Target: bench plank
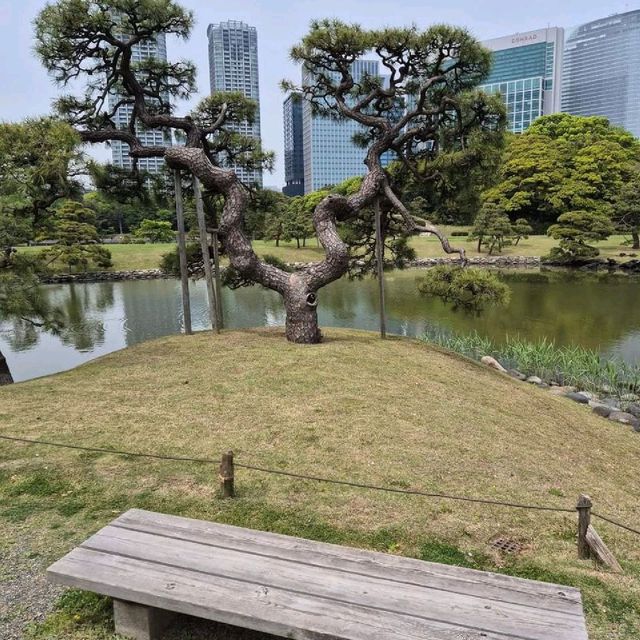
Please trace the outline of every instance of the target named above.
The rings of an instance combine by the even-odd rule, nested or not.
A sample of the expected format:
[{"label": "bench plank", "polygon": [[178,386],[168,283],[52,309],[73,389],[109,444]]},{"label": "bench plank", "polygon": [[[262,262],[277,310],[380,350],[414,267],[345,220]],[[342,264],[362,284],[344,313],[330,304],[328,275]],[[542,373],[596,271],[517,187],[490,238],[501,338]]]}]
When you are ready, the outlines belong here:
[{"label": "bench plank", "polygon": [[330,568],[337,571],[347,571],[355,574],[388,578],[391,569],[394,580],[410,584],[477,596],[484,599],[521,604],[572,614],[582,613],[581,593],[575,588],[453,566],[433,563],[376,552],[311,541],[294,537],[185,518],[166,519],[164,515],[138,510],[131,510],[114,520],[111,526],[158,534],[177,541],[190,541],[225,549],[233,549],[261,556],[287,559],[298,564]]},{"label": "bench plank", "polygon": [[[405,637],[426,640],[587,640],[580,596],[578,590],[375,553],[238,528],[134,510],[123,515],[48,569],[51,580],[143,605],[201,617],[272,634],[306,640],[325,638],[363,640]],[[483,577],[488,578],[483,591]]]}]

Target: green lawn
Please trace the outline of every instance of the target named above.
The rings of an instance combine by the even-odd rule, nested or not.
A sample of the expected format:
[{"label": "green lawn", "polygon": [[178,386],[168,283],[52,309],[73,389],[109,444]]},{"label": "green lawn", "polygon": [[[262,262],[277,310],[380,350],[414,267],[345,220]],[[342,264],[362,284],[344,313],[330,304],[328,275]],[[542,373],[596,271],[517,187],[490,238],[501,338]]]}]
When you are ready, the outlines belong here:
[{"label": "green lawn", "polygon": [[[69,372],[0,389],[0,433],[127,450],[213,458],[232,448],[239,462],[382,485],[571,508],[580,493],[589,492],[598,509],[635,526],[640,519],[637,484],[640,437],[630,429],[593,416],[588,409],[419,342],[398,338],[381,341],[372,333],[328,329],[325,343],[311,346],[289,345],[280,331],[254,330],[170,337],[126,349]],[[238,499],[223,501],[217,495],[217,470],[211,466],[54,449],[0,441],[0,554],[17,549],[43,568],[126,509],[137,507],[289,534],[578,586],[583,592],[591,640],[631,640],[640,637],[640,547],[637,537],[599,521],[595,525],[626,571],[619,577],[576,558],[575,515],[512,509],[375,492],[239,470],[237,479]],[[45,622],[32,628],[27,637],[51,640],[113,640],[109,610],[103,600],[71,592]],[[520,541],[524,548],[518,555],[502,555],[488,545],[497,535]],[[203,624],[196,631],[175,633],[180,640],[211,637]],[[23,604],[12,604],[6,616],[24,616]]]},{"label": "green lawn", "polygon": [[[113,264],[112,270],[129,270],[158,268],[162,255],[174,249],[175,244],[131,244],[107,245],[112,254]],[[277,248],[274,241],[254,240],[254,247],[258,255],[271,254],[286,262],[308,262],[320,260],[324,255],[323,250],[317,246],[316,238],[307,239],[307,246],[298,249],[295,242],[281,242]],[[500,255],[541,256],[547,254],[552,247],[557,245],[556,241],[546,236],[532,236],[527,240],[523,240],[516,246],[506,247]],[[419,236],[411,239],[411,244],[416,250],[418,257],[437,257],[445,255],[438,240],[433,237]],[[626,259],[617,257],[619,253],[633,253],[629,246],[623,244],[626,236],[611,236],[606,242],[596,243],[600,249],[602,257],[612,257],[622,260]],[[465,248],[469,256],[479,255],[476,249],[476,243],[464,237],[451,237],[450,240],[454,246],[461,246]],[[22,247],[20,251],[30,252],[41,251],[41,247]],[[442,227],[448,233],[455,230],[468,230],[464,227]]]}]

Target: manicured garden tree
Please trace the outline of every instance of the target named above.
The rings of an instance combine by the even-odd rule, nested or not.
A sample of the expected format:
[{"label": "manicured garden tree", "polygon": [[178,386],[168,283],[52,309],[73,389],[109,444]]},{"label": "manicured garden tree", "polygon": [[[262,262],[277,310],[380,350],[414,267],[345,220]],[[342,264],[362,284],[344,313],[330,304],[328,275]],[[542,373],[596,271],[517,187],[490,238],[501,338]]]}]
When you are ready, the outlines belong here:
[{"label": "manicured garden tree", "polygon": [[54,209],[48,223],[50,230],[44,238],[56,241],[53,245],[42,252],[43,258],[50,263],[60,262],[72,269],[86,270],[91,265],[95,265],[101,268],[111,267],[111,255],[108,249],[101,245],[96,227],[96,216],[93,210],[76,201],[66,200]]},{"label": "manicured garden tree", "polygon": [[168,243],[174,241],[176,236],[169,221],[143,219],[134,233],[136,237],[144,239],[151,243]]},{"label": "manicured garden tree", "polygon": [[515,243],[516,247],[521,239],[528,239],[529,235],[533,233],[533,229],[525,218],[518,218],[512,225],[512,230],[515,240],[514,245]]},{"label": "manicured garden tree", "polygon": [[558,223],[550,227],[548,232],[551,237],[559,240],[559,247],[553,248],[548,256],[553,260],[568,262],[587,260],[597,257],[599,253],[598,248],[587,244],[590,242],[606,240],[615,230],[610,218],[603,213],[596,211],[576,211],[563,214],[558,218]]},{"label": "manicured garden tree", "polygon": [[454,308],[479,313],[485,308],[491,306],[505,306],[510,300],[511,290],[497,275],[489,270],[477,268],[464,268],[460,267],[450,268],[442,265],[429,269],[419,280],[418,289],[422,295],[436,297],[452,304]]},{"label": "manicured garden tree", "polygon": [[[314,22],[300,44],[292,49],[292,58],[306,67],[309,81],[300,88],[316,108],[362,124],[366,147],[362,153],[367,172],[358,192],[348,197],[331,193],[314,209],[314,229],[327,258],[293,274],[258,259],[243,226],[249,200],[248,190],[228,164],[241,162],[248,166],[269,166],[271,157],[263,153],[257,141],[235,134],[229,125],[253,120],[256,106],[240,94],[217,94],[203,100],[191,115],[176,116],[169,100],[189,97],[194,89],[195,69],[189,62],[132,61],[132,47],[161,33],[188,38],[193,22],[192,14],[171,0],[59,0],[47,6],[36,20],[36,49],[47,70],[63,85],[80,78],[89,80],[87,92],[79,96],[63,96],[57,103],[57,110],[73,124],[84,142],[99,143],[118,140],[129,145],[131,157],[163,157],[171,168],[191,171],[207,189],[225,199],[219,228],[232,266],[242,277],[279,292],[285,301],[287,339],[310,344],[321,340],[316,311],[318,289],[341,277],[348,268],[348,248],[337,232],[337,220],[356,215],[379,198],[391,203],[410,231],[429,231],[439,238],[445,251],[464,257],[464,249],[453,249],[444,235],[428,221],[416,221],[394,192],[381,158],[391,151],[409,170],[427,175],[430,162],[438,155],[439,142],[445,135],[457,138],[462,148],[466,138],[478,129],[495,127],[500,116],[492,110],[490,101],[479,94],[463,112],[461,104],[490,71],[490,54],[465,30],[441,25],[422,32],[416,28],[369,30],[335,21]],[[135,134],[135,123],[149,129],[180,132],[185,146],[145,146]],[[374,52],[390,76],[388,83],[372,76],[355,81],[351,64],[368,52]],[[118,128],[114,120],[115,110],[106,106],[109,93],[117,89],[122,103],[133,107],[132,127]]]},{"label": "manicured garden tree", "polygon": [[636,166],[630,178],[621,188],[618,195],[613,205],[613,210],[612,219],[617,229],[624,233],[630,233],[632,237],[632,249],[640,249],[640,166]]},{"label": "manicured garden tree", "polygon": [[478,239],[477,249],[479,253],[484,245],[488,246],[490,256],[496,247],[500,251],[514,233],[513,228],[507,215],[501,207],[491,202],[488,202],[483,205],[476,218],[474,226],[470,237]]}]

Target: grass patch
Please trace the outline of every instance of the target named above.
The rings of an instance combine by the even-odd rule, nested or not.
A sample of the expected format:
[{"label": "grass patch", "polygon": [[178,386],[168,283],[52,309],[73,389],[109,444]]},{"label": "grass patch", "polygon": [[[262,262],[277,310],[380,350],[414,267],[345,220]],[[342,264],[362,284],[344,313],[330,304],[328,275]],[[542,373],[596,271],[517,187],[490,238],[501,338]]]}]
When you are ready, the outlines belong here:
[{"label": "grass patch", "polygon": [[[574,403],[501,376],[466,359],[417,341],[394,338],[384,341],[369,333],[328,329],[323,345],[289,345],[279,330],[234,331],[171,337],[141,344],[64,373],[0,389],[1,433],[123,450],[213,458],[232,448],[239,462],[372,484],[500,499],[512,502],[571,507],[580,493],[589,492],[600,510],[632,525],[640,520],[636,488],[640,439],[631,430],[600,419]],[[0,442],[0,541],[26,540],[43,568],[128,508],[138,507],[436,561],[553,579],[583,588],[592,640],[631,640],[640,634],[635,614],[640,600],[640,548],[634,536],[597,522],[598,530],[625,568],[624,576],[614,576],[576,558],[574,516],[441,501],[278,477],[242,469],[237,474],[238,499],[219,500],[215,465],[130,458]],[[112,637],[103,622],[74,624],[67,610],[55,612],[36,633],[47,639],[81,640]],[[501,557],[487,544],[498,535],[526,541],[526,549],[518,558]],[[610,621],[610,610],[625,606],[624,624]]]},{"label": "grass patch", "polygon": [[53,613],[42,623],[33,625],[28,629],[26,634],[27,638],[35,640],[50,640],[62,638],[82,638],[88,640],[113,638],[112,605],[110,599],[99,595],[74,589],[64,592],[57,602]]}]

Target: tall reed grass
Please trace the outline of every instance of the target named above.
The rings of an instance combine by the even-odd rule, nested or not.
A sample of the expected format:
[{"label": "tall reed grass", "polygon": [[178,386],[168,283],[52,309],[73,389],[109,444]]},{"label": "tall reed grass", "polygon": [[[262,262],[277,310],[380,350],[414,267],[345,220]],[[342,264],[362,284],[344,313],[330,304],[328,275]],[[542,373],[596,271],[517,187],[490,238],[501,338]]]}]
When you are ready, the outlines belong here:
[{"label": "tall reed grass", "polygon": [[626,363],[619,359],[607,359],[597,352],[577,346],[557,346],[552,340],[544,339],[535,342],[508,336],[504,344],[498,344],[476,332],[464,335],[456,334],[440,327],[429,327],[421,339],[474,359],[479,359],[486,355],[494,356],[506,369],[515,369],[528,376],[537,376],[545,381],[574,386],[580,389],[616,397],[621,397],[627,394],[640,392],[640,367]]}]

